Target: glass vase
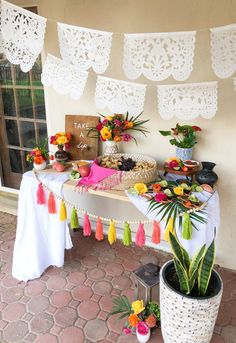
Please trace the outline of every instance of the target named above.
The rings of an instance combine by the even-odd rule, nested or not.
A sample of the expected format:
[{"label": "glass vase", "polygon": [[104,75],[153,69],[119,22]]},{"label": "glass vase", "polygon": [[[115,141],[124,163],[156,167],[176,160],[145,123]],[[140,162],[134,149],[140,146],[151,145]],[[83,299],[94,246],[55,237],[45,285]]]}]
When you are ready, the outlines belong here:
[{"label": "glass vase", "polygon": [[117,144],[115,141],[105,141],[104,144],[105,145],[104,150],[104,155],[110,155],[115,154],[119,152]]},{"label": "glass vase", "polygon": [[149,341],[150,337],[150,329],[149,329],[147,334],[144,335],[139,333],[137,329],[136,334],[136,335],[138,342],[143,343],[145,343]]},{"label": "glass vase", "polygon": [[58,151],[56,151],[55,156],[56,161],[59,162],[66,162],[68,160],[68,156],[67,152],[63,149],[63,145],[58,145]]}]

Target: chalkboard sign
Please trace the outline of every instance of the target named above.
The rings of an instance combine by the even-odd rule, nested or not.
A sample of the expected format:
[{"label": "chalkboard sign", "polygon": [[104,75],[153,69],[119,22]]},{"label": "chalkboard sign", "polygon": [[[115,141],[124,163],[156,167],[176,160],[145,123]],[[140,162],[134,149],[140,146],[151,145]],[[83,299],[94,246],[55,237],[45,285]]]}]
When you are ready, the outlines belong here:
[{"label": "chalkboard sign", "polygon": [[99,116],[75,115],[66,115],[65,124],[65,131],[71,133],[72,137],[71,146],[69,150],[70,158],[74,160],[84,159],[91,160],[95,159],[98,155],[98,138],[87,137],[88,129],[91,127],[95,127],[99,122]]}]

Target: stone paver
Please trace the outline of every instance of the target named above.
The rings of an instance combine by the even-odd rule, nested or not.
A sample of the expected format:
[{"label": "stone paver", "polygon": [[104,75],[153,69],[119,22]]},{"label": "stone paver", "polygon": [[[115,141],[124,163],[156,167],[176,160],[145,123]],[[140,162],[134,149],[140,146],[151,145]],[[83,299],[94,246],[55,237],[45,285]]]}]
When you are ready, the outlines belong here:
[{"label": "stone paver", "polygon": [[[153,262],[162,265],[166,260],[171,259],[171,255],[145,247],[139,248],[134,245],[125,248],[119,240],[111,247],[106,240],[98,243],[93,236],[84,238],[80,232],[73,233],[72,237],[74,248],[65,252],[65,265],[61,268],[50,266],[40,278],[27,282],[20,282],[12,277],[11,273],[16,221],[16,217],[0,212],[0,313],[0,343],[21,343],[25,342],[40,343],[90,343],[94,342],[103,343],[138,343],[135,334],[127,336],[122,333],[123,324],[122,320],[117,322],[115,317],[107,318],[112,306],[112,297],[116,295],[125,294],[132,303],[134,296],[134,278],[131,271],[142,264]],[[213,337],[210,343],[236,343],[236,272],[217,267],[224,283],[224,290],[220,309]],[[149,343],[163,343],[160,329],[156,329],[151,336]]]}]

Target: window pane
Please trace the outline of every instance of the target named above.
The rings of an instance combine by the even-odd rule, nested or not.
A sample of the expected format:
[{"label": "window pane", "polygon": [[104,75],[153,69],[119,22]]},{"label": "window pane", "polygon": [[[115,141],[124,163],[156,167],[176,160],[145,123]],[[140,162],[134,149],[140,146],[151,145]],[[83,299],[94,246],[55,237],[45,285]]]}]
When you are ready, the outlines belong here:
[{"label": "window pane", "polygon": [[35,101],[35,108],[36,118],[39,119],[46,119],[45,107],[44,98],[44,93],[43,89],[38,89],[34,91]]},{"label": "window pane", "polygon": [[23,147],[32,148],[36,145],[36,139],[35,134],[34,123],[31,122],[21,121],[20,124],[21,135]]},{"label": "window pane", "polygon": [[31,90],[29,89],[18,89],[17,92],[19,108],[19,114],[21,117],[32,118],[33,118],[32,100],[31,95]]},{"label": "window pane", "polygon": [[47,128],[46,123],[38,123],[37,125],[39,140],[40,143],[42,143],[46,140],[48,136],[47,135]]},{"label": "window pane", "polygon": [[41,82],[41,75],[42,71],[41,58],[39,57],[35,63],[32,69],[32,75],[33,85],[36,86],[43,86]]},{"label": "window pane", "polygon": [[3,57],[3,55],[1,55],[0,58],[0,85],[12,85],[11,65],[10,62]]},{"label": "window pane", "polygon": [[20,152],[19,150],[11,149],[9,149],[10,160],[11,170],[12,172],[17,173],[23,173],[21,161],[21,157]]},{"label": "window pane", "polygon": [[15,120],[5,120],[6,130],[6,132],[9,146],[10,145],[19,146],[19,136],[18,132],[17,123]]},{"label": "window pane", "polygon": [[8,116],[14,116],[16,115],[15,106],[13,90],[11,89],[2,89],[2,97],[4,110],[4,114]]},{"label": "window pane", "polygon": [[15,66],[16,80],[16,85],[17,85],[29,86],[30,84],[30,80],[28,71],[27,73],[23,73],[25,72],[21,71],[20,66],[16,65],[18,66]]}]

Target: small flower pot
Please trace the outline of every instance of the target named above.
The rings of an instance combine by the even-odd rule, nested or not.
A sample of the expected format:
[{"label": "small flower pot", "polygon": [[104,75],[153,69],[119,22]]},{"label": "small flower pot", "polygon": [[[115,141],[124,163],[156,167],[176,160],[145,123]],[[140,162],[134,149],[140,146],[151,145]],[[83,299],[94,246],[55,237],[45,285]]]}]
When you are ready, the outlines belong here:
[{"label": "small flower pot", "polygon": [[193,148],[182,148],[176,147],[176,157],[183,161],[187,160],[191,160],[192,156],[192,154]]},{"label": "small flower pot", "polygon": [[138,340],[140,343],[144,343],[148,342],[148,341],[150,338],[150,328],[148,332],[146,335],[144,335],[140,334],[137,330],[136,332],[136,336]]},{"label": "small flower pot", "polygon": [[33,165],[34,169],[39,171],[45,169],[46,167],[46,161],[44,161],[40,164],[38,164],[34,163]]},{"label": "small flower pot", "polygon": [[114,141],[105,141],[104,144],[105,146],[104,151],[104,155],[108,155],[117,154],[119,152],[118,149],[117,143]]}]

